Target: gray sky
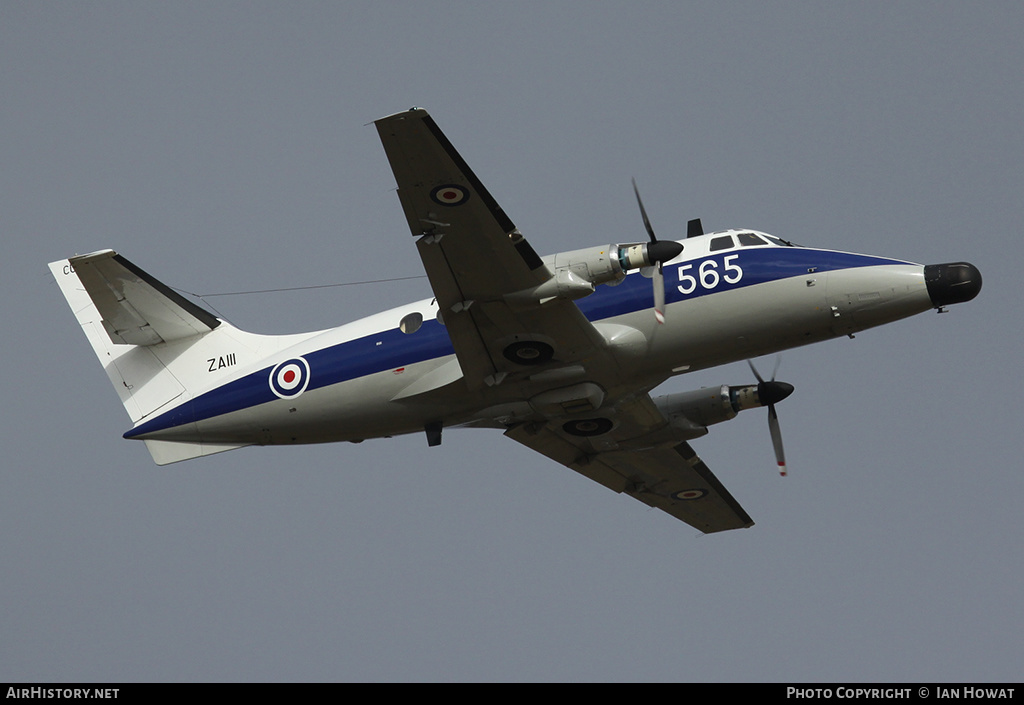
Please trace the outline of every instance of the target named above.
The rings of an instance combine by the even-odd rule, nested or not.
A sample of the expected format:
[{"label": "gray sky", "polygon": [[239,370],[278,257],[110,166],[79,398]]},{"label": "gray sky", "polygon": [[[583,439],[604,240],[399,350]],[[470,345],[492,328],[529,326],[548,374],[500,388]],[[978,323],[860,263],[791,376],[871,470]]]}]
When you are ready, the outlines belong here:
[{"label": "gray sky", "polygon": [[[0,498],[0,680],[964,680],[1020,680],[1023,624],[1020,300],[1024,8],[1018,3],[600,3],[596,2],[66,3],[0,1],[0,247],[3,253],[3,468]],[[120,439],[130,423],[45,267],[45,262],[110,246],[170,285],[199,294],[422,274],[372,119],[415,105],[425,106],[537,250],[544,253],[645,237],[628,180],[636,176],[658,235],[682,237],[687,218],[701,217],[706,228],[753,227],[805,244],[936,263],[967,259],[983,271],[985,287],[975,302],[783,355],[780,377],[797,387],[780,409],[791,477],[777,477],[763,412],[748,412],[693,445],[758,523],[753,529],[700,538],[689,527],[487,431],[447,431],[442,447],[428,449],[422,436],[319,447],[248,449],[158,469],[142,444]],[[209,300],[224,317],[253,332],[290,332],[328,327],[430,294],[425,279],[393,284]],[[744,364],[671,380],[660,393],[752,379]]]}]

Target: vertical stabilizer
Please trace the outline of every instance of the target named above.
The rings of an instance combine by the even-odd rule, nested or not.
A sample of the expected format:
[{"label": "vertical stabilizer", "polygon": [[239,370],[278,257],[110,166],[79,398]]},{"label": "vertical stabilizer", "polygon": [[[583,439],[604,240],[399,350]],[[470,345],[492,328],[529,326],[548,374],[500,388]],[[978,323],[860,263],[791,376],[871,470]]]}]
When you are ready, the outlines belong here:
[{"label": "vertical stabilizer", "polygon": [[[263,362],[264,358],[312,334],[293,336],[257,335],[241,331],[180,295],[110,249],[50,263],[52,273],[135,426],[243,374]],[[192,437],[146,442],[156,463],[163,464],[228,450],[240,446],[207,443],[197,433]]]},{"label": "vertical stabilizer", "polygon": [[199,336],[214,329],[207,323],[196,325],[198,318],[149,282],[154,280],[147,275],[139,276],[137,268],[124,266],[126,262],[110,249],[98,252],[51,263],[50,269],[133,422],[137,423],[159,409],[172,404],[186,394],[186,389],[167,369],[152,347],[167,341],[160,335],[161,330],[174,341]]}]

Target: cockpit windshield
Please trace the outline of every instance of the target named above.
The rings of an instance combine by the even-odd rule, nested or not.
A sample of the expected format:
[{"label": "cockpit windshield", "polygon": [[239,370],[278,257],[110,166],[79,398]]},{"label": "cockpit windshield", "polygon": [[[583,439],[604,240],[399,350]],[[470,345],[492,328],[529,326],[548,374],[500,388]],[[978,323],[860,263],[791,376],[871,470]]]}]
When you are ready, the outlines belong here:
[{"label": "cockpit windshield", "polygon": [[775,236],[764,233],[760,234],[773,244],[778,246],[793,247],[802,247],[802,246]]},{"label": "cockpit windshield", "polygon": [[801,247],[794,243],[763,232],[743,230],[727,230],[714,233],[708,233],[711,237],[708,243],[708,251],[713,252],[740,247],[762,247],[766,246],[787,247]]},{"label": "cockpit windshield", "polygon": [[750,246],[762,246],[766,244],[766,241],[756,234],[751,232],[742,232],[737,235],[737,238],[741,246],[749,247]]}]

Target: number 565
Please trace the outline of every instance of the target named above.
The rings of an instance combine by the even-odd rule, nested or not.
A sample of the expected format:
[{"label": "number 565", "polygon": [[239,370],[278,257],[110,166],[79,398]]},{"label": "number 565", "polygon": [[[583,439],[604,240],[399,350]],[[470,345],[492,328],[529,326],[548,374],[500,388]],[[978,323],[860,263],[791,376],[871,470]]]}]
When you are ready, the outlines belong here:
[{"label": "number 565", "polygon": [[686,272],[696,265],[690,264],[679,266],[678,275],[680,283],[677,288],[682,294],[691,294],[697,289],[698,285],[707,290],[715,289],[722,280],[730,284],[738,283],[742,279],[743,273],[742,268],[734,262],[739,258],[738,254],[725,256],[722,265],[722,274],[719,273],[717,261],[713,259],[703,260],[697,268],[696,276]]}]

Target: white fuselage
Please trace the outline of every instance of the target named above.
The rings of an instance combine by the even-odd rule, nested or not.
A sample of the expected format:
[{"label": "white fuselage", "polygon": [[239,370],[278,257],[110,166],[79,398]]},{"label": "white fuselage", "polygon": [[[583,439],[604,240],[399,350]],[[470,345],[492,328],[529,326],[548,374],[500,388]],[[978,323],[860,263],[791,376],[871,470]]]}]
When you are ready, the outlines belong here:
[{"label": "white fuselage", "polygon": [[[124,437],[229,444],[281,444],[350,441],[421,431],[428,423],[501,427],[539,414],[529,400],[549,390],[587,382],[585,365],[568,365],[520,380],[482,388],[467,385],[433,300],[427,299],[329,330],[300,337],[269,359],[250,356],[251,364],[233,364],[212,372],[207,386],[170,410],[149,415]],[[683,254],[663,266],[667,293],[666,324],[660,325],[652,314],[651,281],[638,272],[575,302],[601,333],[623,372],[623,389],[651,389],[673,375],[736,361],[836,337],[933,309],[922,265],[883,258],[782,245],[772,238],[759,245],[723,247],[712,252],[710,243],[738,230],[685,240]],[[211,361],[241,359],[229,346],[208,354]],[[404,333],[400,323],[410,317],[423,323]],[[605,389],[608,398],[616,398],[617,389]]]}]

